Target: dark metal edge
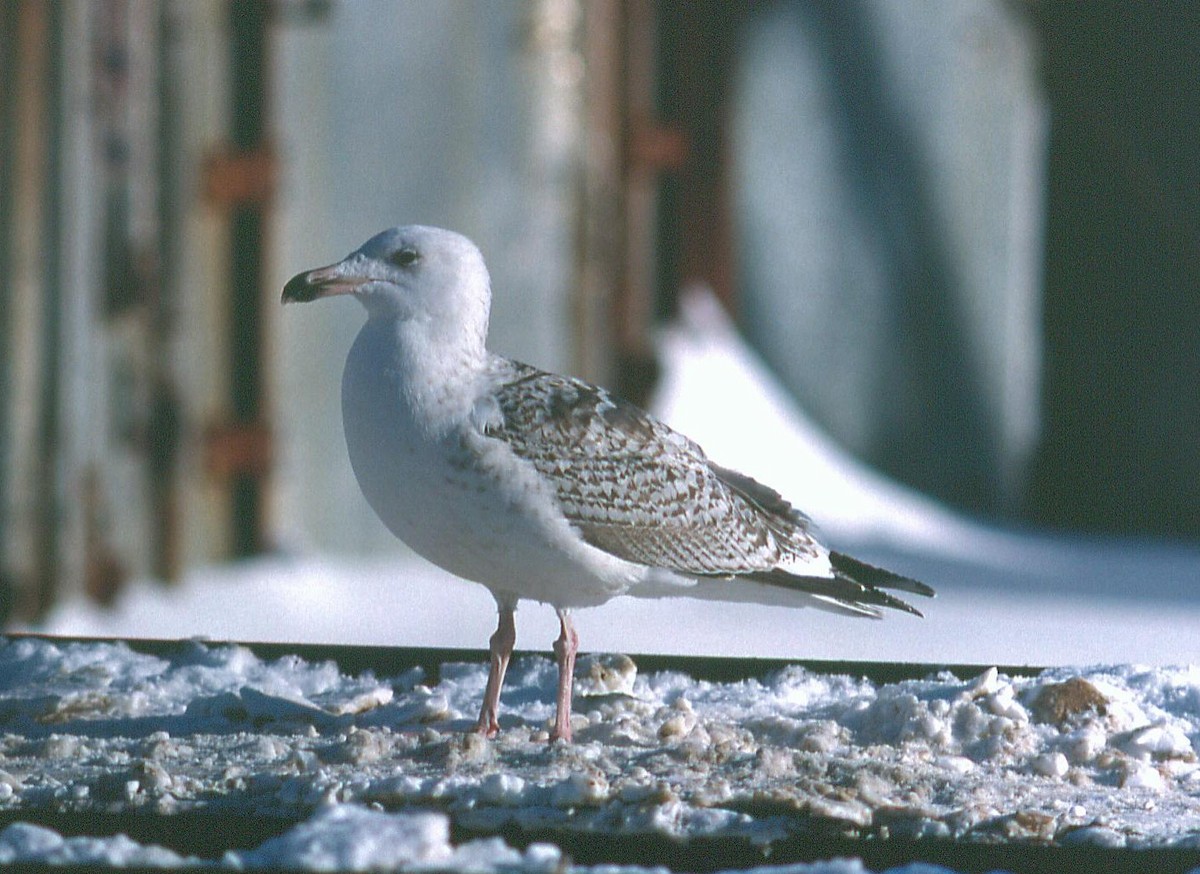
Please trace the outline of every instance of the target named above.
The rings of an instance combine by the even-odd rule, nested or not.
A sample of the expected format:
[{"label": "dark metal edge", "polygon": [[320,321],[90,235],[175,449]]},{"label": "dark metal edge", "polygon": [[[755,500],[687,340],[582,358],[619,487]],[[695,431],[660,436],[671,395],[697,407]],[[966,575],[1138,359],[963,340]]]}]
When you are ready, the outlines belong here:
[{"label": "dark metal edge", "polygon": [[[122,644],[137,652],[166,658],[196,646],[243,646],[262,659],[271,660],[294,655],[311,662],[334,661],[344,673],[355,675],[370,671],[379,676],[395,676],[417,667],[436,680],[444,663],[487,662],[489,653],[484,649],[303,643],[226,641],[203,638],[189,639],[81,637],[23,633],[4,634],[7,639],[38,639],[60,644],[89,643]],[[762,677],[787,667],[799,667],[823,675],[850,675],[882,684],[925,679],[946,672],[962,680],[970,679],[993,667],[1010,676],[1035,676],[1046,669],[1040,666],[804,659],[746,656],[702,656],[628,653],[641,672],[679,671],[701,681],[730,682]],[[549,651],[517,650],[514,657],[549,656]]]}]

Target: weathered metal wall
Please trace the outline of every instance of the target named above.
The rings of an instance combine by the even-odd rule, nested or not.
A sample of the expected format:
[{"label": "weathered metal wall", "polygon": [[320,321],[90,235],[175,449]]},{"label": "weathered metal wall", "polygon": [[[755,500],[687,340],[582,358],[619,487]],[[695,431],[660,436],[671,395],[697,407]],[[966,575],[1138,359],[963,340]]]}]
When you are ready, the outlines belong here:
[{"label": "weathered metal wall", "polygon": [[5,362],[0,422],[2,534],[0,565],[19,615],[35,616],[63,596],[82,593],[107,602],[133,574],[171,578],[187,565],[227,556],[231,540],[227,485],[212,469],[209,433],[228,418],[227,329],[222,320],[225,214],[205,193],[206,160],[226,137],[227,4],[214,0],[191,2],[25,0],[7,7],[3,22],[5,47],[12,46],[13,85],[0,112],[7,143],[0,203],[5,317],[0,324],[0,350]]},{"label": "weathered metal wall", "polygon": [[186,568],[287,545],[343,551],[398,547],[361,501],[342,446],[339,399],[340,365],[363,316],[352,303],[283,313],[278,290],[291,273],[339,257],[380,228],[410,221],[459,228],[479,241],[492,266],[497,293],[493,336],[497,347],[553,368],[571,368],[581,82],[581,10],[576,0],[542,0],[505,4],[398,2],[314,3],[261,0],[17,0],[0,13],[4,87],[0,116],[0,462],[0,585],[23,617],[36,616],[62,596],[83,592],[106,601],[133,575],[170,579]]}]

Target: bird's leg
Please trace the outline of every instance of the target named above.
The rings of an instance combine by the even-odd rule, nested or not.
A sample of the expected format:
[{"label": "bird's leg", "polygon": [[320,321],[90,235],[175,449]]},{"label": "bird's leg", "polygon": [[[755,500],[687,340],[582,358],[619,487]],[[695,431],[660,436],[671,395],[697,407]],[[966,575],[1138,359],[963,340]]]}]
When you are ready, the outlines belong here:
[{"label": "bird's leg", "polygon": [[556,717],[550,740],[561,739],[568,742],[572,739],[571,712],[573,675],[578,643],[578,637],[569,614],[564,608],[557,611],[561,626],[560,636],[554,641],[553,648],[559,670]]},{"label": "bird's leg", "polygon": [[515,643],[516,636],[514,614],[514,606],[500,601],[498,609],[499,615],[498,628],[490,639],[490,660],[489,673],[480,715],[474,731],[488,737],[492,737],[499,732],[498,718],[500,693],[504,677]]}]

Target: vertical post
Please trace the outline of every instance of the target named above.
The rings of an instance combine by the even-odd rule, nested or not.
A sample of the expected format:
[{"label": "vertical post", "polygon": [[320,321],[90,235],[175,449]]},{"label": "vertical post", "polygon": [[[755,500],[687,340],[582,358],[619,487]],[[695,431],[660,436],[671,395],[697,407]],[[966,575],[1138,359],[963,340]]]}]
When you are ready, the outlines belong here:
[{"label": "vertical post", "polygon": [[16,298],[12,282],[15,272],[12,222],[16,214],[15,180],[18,109],[16,105],[17,92],[19,17],[17,3],[0,3],[0,44],[7,47],[0,54],[0,273],[5,279],[0,285],[0,625],[5,624],[14,607],[18,584],[15,564],[11,555],[11,535],[15,514],[13,495],[13,479],[9,474],[9,465],[14,454],[13,377],[12,357],[15,351],[13,314]]},{"label": "vertical post", "polygon": [[[261,420],[264,406],[262,285],[264,280],[265,202],[256,198],[233,203],[230,212],[230,304],[229,308],[230,400],[235,427],[254,428]],[[230,142],[234,153],[249,154],[265,146],[267,134],[267,33],[269,6],[266,0],[229,0],[231,117]],[[263,549],[265,500],[262,470],[242,469],[233,471],[231,485],[232,552],[237,556],[251,555]]]},{"label": "vertical post", "polygon": [[732,312],[735,289],[732,219],[728,176],[727,101],[738,28],[747,8],[719,0],[702,0],[690,4],[667,2],[660,4],[661,23],[659,90],[660,111],[666,122],[684,133],[688,147],[675,169],[676,200],[664,217],[661,235],[671,241],[673,264],[663,266],[669,282],[659,288],[660,316],[669,315],[678,289],[696,283],[705,283]]},{"label": "vertical post", "polygon": [[657,75],[658,10],[654,0],[625,0],[619,48],[623,63],[621,99],[623,147],[622,158],[623,263],[614,308],[615,334],[617,352],[615,389],[622,395],[641,405],[647,403],[658,373],[652,340],[658,270],[657,249],[661,242],[656,231],[660,222],[659,184],[664,162],[662,141],[671,137],[658,126],[654,87]]},{"label": "vertical post", "polygon": [[61,178],[62,148],[62,92],[61,63],[63,10],[61,4],[46,4],[45,49],[46,148],[44,176],[41,255],[43,259],[42,290],[43,295],[39,369],[39,414],[37,424],[35,554],[35,615],[43,614],[53,604],[58,588],[62,494],[60,420],[61,375],[60,371],[62,291],[61,276],[62,252],[60,234],[62,226]]},{"label": "vertical post", "polygon": [[575,370],[584,377],[601,384],[614,385],[616,372],[612,351],[616,342],[615,313],[620,287],[624,282],[623,137],[623,8],[621,0],[590,0],[582,5],[584,60],[587,72],[583,82],[584,155],[582,177],[583,182],[576,303]]},{"label": "vertical post", "polygon": [[179,90],[178,29],[171,3],[162,3],[157,10],[157,101],[158,105],[155,149],[158,157],[155,211],[157,228],[156,247],[157,280],[151,315],[151,365],[152,369],[148,457],[149,508],[153,533],[152,569],[159,579],[173,581],[180,575],[179,543],[180,539],[177,455],[182,425],[182,408],[171,363],[171,340],[175,325],[176,295],[181,281],[176,241],[180,232],[180,177],[172,157],[182,148]]}]

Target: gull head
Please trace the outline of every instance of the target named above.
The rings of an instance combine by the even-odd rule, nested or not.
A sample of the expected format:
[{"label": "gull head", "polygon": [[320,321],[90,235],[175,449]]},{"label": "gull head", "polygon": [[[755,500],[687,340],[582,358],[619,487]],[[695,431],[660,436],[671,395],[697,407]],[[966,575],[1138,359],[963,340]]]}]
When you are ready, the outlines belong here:
[{"label": "gull head", "polygon": [[352,295],[364,305],[371,319],[379,318],[461,329],[465,327],[486,331],[490,299],[490,281],[480,250],[465,236],[440,228],[412,225],[389,229],[374,236],[340,262],[298,274],[285,284],[281,302],[306,302],[337,295]]}]

